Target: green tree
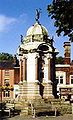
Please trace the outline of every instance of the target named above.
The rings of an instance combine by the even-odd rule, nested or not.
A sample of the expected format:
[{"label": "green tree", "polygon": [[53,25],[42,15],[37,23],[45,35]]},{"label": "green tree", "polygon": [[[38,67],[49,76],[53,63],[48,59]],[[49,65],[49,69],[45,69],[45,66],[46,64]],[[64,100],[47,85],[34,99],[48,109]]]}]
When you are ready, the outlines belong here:
[{"label": "green tree", "polygon": [[0,53],[0,61],[5,60],[13,61],[11,60],[13,60],[13,56],[11,54],[7,53]]},{"label": "green tree", "polygon": [[62,35],[66,36],[66,34],[69,38],[69,40],[73,42],[73,0],[53,0],[53,1],[50,5],[49,4],[47,8],[49,16],[51,16],[51,20],[52,19],[56,20],[54,22],[54,26],[58,27],[57,28],[56,32],[59,37],[63,31],[64,34]]},{"label": "green tree", "polygon": [[57,57],[56,58],[56,64],[63,64],[64,62],[64,58],[61,56]]}]

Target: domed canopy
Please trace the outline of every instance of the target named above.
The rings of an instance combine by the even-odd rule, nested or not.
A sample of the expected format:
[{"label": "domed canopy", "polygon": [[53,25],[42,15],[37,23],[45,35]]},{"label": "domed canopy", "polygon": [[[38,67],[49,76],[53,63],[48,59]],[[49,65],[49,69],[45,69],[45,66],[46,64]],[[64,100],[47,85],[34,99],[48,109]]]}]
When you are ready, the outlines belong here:
[{"label": "domed canopy", "polygon": [[48,34],[48,31],[47,30],[44,26],[40,24],[39,19],[39,17],[40,11],[36,10],[37,11],[36,18],[36,23],[30,27],[29,28],[26,33],[26,36],[23,37],[21,34],[21,44],[18,49],[17,52],[21,57],[23,54],[34,53],[35,52],[36,53],[40,53],[40,52],[45,54],[49,54],[47,53],[52,54],[53,52],[57,53],[56,49],[53,47],[53,37],[52,40]]},{"label": "domed canopy", "polygon": [[48,37],[48,32],[46,28],[38,22],[35,23],[35,24],[30,27],[27,31],[26,36],[24,39],[24,42],[28,43],[29,42],[35,42],[33,41],[43,42],[44,37],[45,35],[47,39]]},{"label": "domed canopy", "polygon": [[33,35],[47,35],[48,37],[48,32],[46,28],[40,24],[36,22],[36,23],[27,30],[26,36]]}]

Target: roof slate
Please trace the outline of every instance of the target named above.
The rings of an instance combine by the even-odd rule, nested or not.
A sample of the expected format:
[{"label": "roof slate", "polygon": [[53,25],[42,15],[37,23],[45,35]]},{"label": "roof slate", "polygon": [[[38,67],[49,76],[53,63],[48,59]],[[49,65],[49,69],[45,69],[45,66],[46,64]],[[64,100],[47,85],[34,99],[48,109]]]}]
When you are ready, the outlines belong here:
[{"label": "roof slate", "polygon": [[19,66],[17,64],[13,64],[15,63],[11,61],[0,61],[0,68],[13,68]]}]

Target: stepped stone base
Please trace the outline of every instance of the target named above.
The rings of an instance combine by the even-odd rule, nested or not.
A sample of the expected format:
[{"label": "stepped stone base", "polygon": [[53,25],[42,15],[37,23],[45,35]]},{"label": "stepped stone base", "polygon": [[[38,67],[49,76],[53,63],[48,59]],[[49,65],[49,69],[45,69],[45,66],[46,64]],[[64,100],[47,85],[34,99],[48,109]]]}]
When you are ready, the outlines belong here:
[{"label": "stepped stone base", "polygon": [[[35,83],[29,82],[25,82],[27,81],[21,83],[23,84],[20,84],[20,90],[19,88],[20,92],[20,99],[25,101],[29,101],[37,99],[41,99],[41,97],[45,99],[54,98],[52,89],[52,85],[51,81],[47,83],[41,83],[43,87],[41,90],[43,91],[43,93],[44,94],[40,95],[40,84],[39,86],[38,82],[33,82]],[[44,87],[44,91],[43,90]]]},{"label": "stepped stone base", "polygon": [[22,109],[20,115],[28,115],[28,107],[24,107],[24,109]]},{"label": "stepped stone base", "polygon": [[44,89],[43,98],[47,99],[51,98],[54,98],[52,91],[52,84],[50,83],[43,83]]},{"label": "stepped stone base", "polygon": [[40,99],[41,97],[39,93],[39,87],[38,83],[30,83],[26,82],[21,85],[20,86],[20,99],[29,100],[27,101],[35,99]]}]

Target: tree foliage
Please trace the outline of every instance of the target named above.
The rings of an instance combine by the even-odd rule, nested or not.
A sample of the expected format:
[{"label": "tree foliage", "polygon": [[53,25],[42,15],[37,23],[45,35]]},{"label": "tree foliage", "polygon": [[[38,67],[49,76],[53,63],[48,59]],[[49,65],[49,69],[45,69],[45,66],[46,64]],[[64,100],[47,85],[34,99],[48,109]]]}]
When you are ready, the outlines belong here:
[{"label": "tree foliage", "polygon": [[54,22],[54,26],[58,27],[57,28],[56,32],[59,37],[63,31],[64,35],[63,33],[64,36],[68,35],[69,39],[69,40],[73,42],[73,0],[53,0],[52,4],[48,5],[48,8],[47,8],[49,16],[51,16],[51,20],[52,19],[56,20]]},{"label": "tree foliage", "polygon": [[64,62],[64,58],[61,56],[57,57],[56,58],[56,64],[63,64]]},{"label": "tree foliage", "polygon": [[11,54],[7,53],[0,53],[0,61],[5,60],[13,61],[11,60],[13,60],[13,56]]}]

